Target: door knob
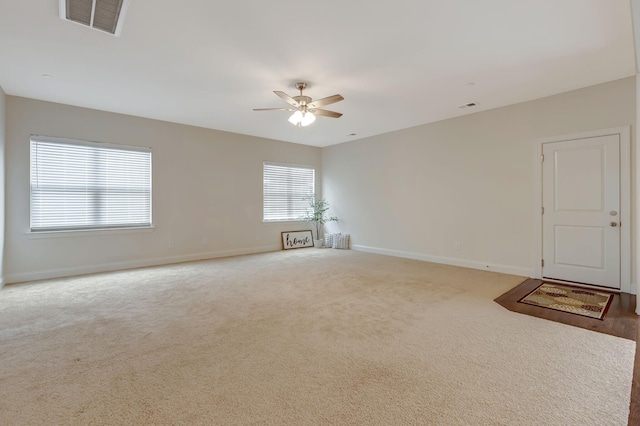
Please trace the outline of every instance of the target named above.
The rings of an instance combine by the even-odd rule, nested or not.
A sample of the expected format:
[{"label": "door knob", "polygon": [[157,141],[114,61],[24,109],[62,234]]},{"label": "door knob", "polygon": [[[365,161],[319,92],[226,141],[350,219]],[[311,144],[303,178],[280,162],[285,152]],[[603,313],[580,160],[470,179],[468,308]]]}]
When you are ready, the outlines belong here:
[{"label": "door knob", "polygon": [[611,222],[610,225],[612,227],[617,227],[618,225],[618,223],[616,222]]}]

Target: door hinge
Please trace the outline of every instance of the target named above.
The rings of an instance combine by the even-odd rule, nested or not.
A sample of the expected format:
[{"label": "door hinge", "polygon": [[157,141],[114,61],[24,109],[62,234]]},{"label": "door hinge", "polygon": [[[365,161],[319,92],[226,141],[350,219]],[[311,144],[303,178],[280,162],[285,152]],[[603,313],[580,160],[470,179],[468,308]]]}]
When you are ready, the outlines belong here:
[{"label": "door hinge", "polygon": [[544,267],[544,259],[542,259],[541,262],[541,266]]},{"label": "door hinge", "polygon": [[541,157],[541,162],[544,162],[544,154],[542,154]]},{"label": "door hinge", "polygon": [[541,212],[543,216],[544,214],[544,207],[541,207]]}]

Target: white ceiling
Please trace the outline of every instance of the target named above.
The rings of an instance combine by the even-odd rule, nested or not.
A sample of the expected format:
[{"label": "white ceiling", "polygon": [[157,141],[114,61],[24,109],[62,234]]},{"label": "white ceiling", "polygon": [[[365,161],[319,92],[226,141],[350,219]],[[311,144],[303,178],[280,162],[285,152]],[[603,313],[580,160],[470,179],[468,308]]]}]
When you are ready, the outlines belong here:
[{"label": "white ceiling", "polygon": [[[58,16],[58,0],[0,0],[0,85],[8,94],[316,146],[325,146],[520,102],[635,75],[635,60],[629,0],[347,0],[326,0],[315,2],[280,0],[214,1],[208,0],[131,0],[120,38],[61,20]],[[288,106],[271,91],[280,90],[295,96],[295,81],[309,82],[305,94],[315,99],[340,93],[346,100],[324,108],[345,114],[339,119],[320,117],[308,128],[296,128],[287,122],[289,112],[253,112],[252,108]],[[476,108],[458,109],[467,102],[479,103]]]}]

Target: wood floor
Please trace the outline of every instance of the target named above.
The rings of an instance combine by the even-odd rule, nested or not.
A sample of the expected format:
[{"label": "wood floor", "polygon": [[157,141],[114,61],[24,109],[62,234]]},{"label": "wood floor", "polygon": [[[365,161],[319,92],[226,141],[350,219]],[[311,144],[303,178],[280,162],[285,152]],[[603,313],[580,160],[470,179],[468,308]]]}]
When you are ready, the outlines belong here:
[{"label": "wood floor", "polygon": [[[623,338],[640,342],[639,316],[635,314],[636,296],[625,293],[616,294],[604,319],[600,320],[540,307],[519,303],[517,302],[540,285],[543,281],[536,279],[529,279],[494,300],[510,311],[533,316]],[[640,348],[636,344],[636,349],[630,406],[629,425],[640,425]]]}]

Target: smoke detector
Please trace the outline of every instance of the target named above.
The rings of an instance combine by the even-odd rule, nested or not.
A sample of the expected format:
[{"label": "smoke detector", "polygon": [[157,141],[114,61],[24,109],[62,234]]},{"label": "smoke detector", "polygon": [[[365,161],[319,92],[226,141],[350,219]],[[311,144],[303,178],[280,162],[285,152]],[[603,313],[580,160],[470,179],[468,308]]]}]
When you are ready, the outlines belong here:
[{"label": "smoke detector", "polygon": [[118,36],[120,35],[125,14],[130,0],[59,0],[59,15],[61,19],[69,21]]}]

